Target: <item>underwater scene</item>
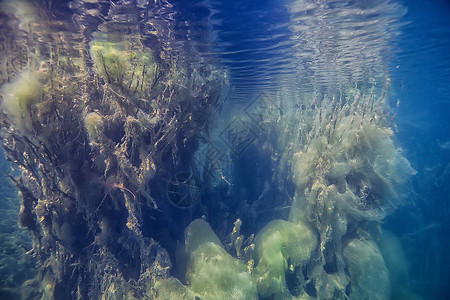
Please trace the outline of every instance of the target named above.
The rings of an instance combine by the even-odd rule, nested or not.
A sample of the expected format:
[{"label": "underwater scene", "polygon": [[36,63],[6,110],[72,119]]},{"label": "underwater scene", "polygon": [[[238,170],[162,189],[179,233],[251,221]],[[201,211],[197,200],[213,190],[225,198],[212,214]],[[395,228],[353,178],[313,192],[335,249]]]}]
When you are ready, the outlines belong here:
[{"label": "underwater scene", "polygon": [[450,299],[450,71],[450,2],[441,0],[0,0],[0,224],[0,299],[114,299],[195,300],[250,299],[267,300],[296,299]]}]

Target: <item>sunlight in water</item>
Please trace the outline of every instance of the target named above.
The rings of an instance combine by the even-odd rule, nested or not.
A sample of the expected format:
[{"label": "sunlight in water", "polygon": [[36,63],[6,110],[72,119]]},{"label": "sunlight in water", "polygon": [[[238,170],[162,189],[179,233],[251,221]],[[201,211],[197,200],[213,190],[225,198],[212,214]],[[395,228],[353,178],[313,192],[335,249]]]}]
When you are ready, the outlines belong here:
[{"label": "sunlight in water", "polygon": [[[411,277],[410,251],[402,249],[406,240],[387,225],[398,210],[414,208],[412,180],[420,175],[410,163],[397,138],[399,111],[404,100],[398,98],[393,68],[407,8],[399,2],[383,0],[369,1],[326,1],[304,0],[280,1],[106,1],[88,0],[54,1],[3,1],[0,5],[1,56],[0,75],[2,148],[13,169],[5,169],[17,189],[5,188],[10,204],[18,211],[19,224],[31,233],[32,246],[24,242],[28,238],[16,227],[0,235],[4,239],[16,239],[0,257],[0,297],[34,299],[420,299],[426,288],[417,287]],[[37,265],[18,261],[17,257],[27,257]],[[444,152],[448,142],[440,141]],[[13,195],[18,189],[20,201]]]}]

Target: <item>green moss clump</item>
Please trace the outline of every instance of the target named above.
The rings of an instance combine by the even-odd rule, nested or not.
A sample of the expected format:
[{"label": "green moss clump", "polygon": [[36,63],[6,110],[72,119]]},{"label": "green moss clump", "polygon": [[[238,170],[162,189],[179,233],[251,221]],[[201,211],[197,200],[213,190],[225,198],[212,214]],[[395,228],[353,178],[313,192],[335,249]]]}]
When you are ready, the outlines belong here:
[{"label": "green moss clump", "polygon": [[258,293],[264,297],[282,297],[283,294],[289,294],[286,281],[285,274],[288,269],[292,271],[298,267],[302,267],[309,259],[317,244],[317,239],[313,233],[307,226],[282,220],[274,220],[265,226],[258,234],[255,240],[257,259],[257,266],[255,269],[255,273],[257,280]]},{"label": "green moss clump", "polygon": [[125,51],[120,50],[118,44],[96,41],[92,41],[90,45],[90,50],[91,56],[94,62],[96,69],[99,73],[107,82],[112,83],[121,83],[124,78],[124,72],[128,66],[128,58]]},{"label": "green moss clump", "polygon": [[118,87],[123,91],[127,91],[129,94],[147,92],[150,90],[153,83],[157,66],[151,53],[146,53],[142,51],[127,49],[126,44],[122,42],[113,42],[97,40],[93,40],[90,44],[90,51],[91,57],[94,63],[95,69],[102,78],[108,83]]},{"label": "green moss clump", "polygon": [[95,112],[90,112],[92,113],[89,113],[85,116],[84,121],[85,127],[88,133],[89,137],[91,141],[97,141],[103,131],[104,123],[104,122],[101,115]]},{"label": "green moss clump", "polygon": [[42,86],[40,82],[40,74],[35,71],[24,70],[14,81],[4,84],[1,89],[1,94],[3,98],[2,109],[8,116],[10,120],[14,123],[15,127],[21,131],[31,130],[32,122],[30,113],[31,105],[36,103],[39,99],[42,93]]},{"label": "green moss clump", "polygon": [[209,224],[201,220],[195,220],[186,230],[186,249],[193,252],[187,253],[189,258],[186,279],[191,286],[191,290],[205,300],[222,299],[257,299],[257,293],[256,286],[252,277],[247,271],[246,266],[239,260],[234,258],[229,254],[223,248],[219,240],[212,230]]}]

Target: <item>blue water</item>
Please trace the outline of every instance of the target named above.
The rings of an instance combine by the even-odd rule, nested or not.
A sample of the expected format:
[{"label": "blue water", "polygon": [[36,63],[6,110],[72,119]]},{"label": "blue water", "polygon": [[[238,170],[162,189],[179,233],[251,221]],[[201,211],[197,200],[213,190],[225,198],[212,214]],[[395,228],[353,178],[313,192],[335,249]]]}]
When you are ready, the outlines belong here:
[{"label": "blue water", "polygon": [[[207,135],[193,156],[198,155],[199,165],[203,166],[205,153],[210,153],[220,167],[213,166],[211,176],[186,168],[181,176],[192,183],[182,193],[190,194],[185,203],[162,202],[143,227],[143,234],[155,238],[168,252],[172,261],[184,236],[184,230],[193,220],[204,216],[220,239],[227,240],[237,217],[243,220],[242,233],[246,236],[256,233],[273,219],[286,219],[295,190],[294,184],[288,179],[280,181],[289,174],[277,165],[277,154],[283,151],[275,147],[277,138],[271,129],[257,124],[249,111],[261,103],[281,103],[275,113],[287,114],[303,104],[295,98],[301,94],[334,95],[345,88],[373,86],[379,95],[385,83],[389,82],[389,104],[396,115],[392,123],[396,143],[417,173],[411,178],[402,204],[382,222],[382,227],[394,233],[401,243],[408,265],[408,285],[415,294],[427,299],[450,299],[450,289],[450,159],[450,4],[446,0],[423,1],[303,1],[315,4],[309,8],[300,1],[252,0],[208,1],[159,1],[152,15],[143,16],[131,11],[117,11],[117,28],[121,31],[124,23],[132,24],[142,38],[142,43],[150,48],[156,46],[173,51],[196,66],[212,62],[227,72],[227,79]],[[15,288],[34,275],[33,263],[23,258],[16,265],[15,260],[31,249],[31,242],[25,231],[14,224],[1,233],[0,243],[5,250],[0,253],[0,288]],[[49,6],[61,20],[84,25],[85,35],[91,39],[114,2],[100,1],[73,1],[70,8],[63,2],[55,4],[49,1]],[[2,175],[0,218],[9,222],[18,215],[20,201],[7,176]],[[246,127],[251,137],[238,145],[224,137],[228,129]],[[99,6],[98,16],[88,14],[87,9]],[[138,8],[147,6],[148,1],[135,1]],[[172,177],[167,185],[179,192]],[[194,196],[196,186],[208,187]],[[182,278],[182,272],[175,269],[171,275]],[[157,38],[151,33],[158,28],[163,28]],[[2,169],[9,174],[8,163],[2,163]],[[76,48],[77,38],[72,41],[67,42]],[[128,29],[120,34],[132,34],[133,29]],[[163,193],[158,186],[155,190],[157,195]],[[241,115],[251,119],[241,121]],[[128,17],[138,15],[138,20]],[[265,145],[257,144],[262,139]]]},{"label": "blue water", "polygon": [[400,52],[393,60],[392,71],[395,94],[401,101],[397,122],[399,140],[408,158],[418,173],[413,179],[414,192],[411,205],[401,209],[389,219],[386,225],[403,237],[402,241],[410,256],[410,263],[419,270],[411,274],[414,281],[423,291],[431,291],[430,299],[448,298],[450,294],[448,285],[450,274],[447,269],[450,263],[447,253],[450,249],[450,243],[448,237],[450,233],[449,212],[450,199],[449,194],[450,175],[449,170],[450,151],[447,146],[450,139],[450,88],[450,67],[448,63],[450,59],[450,21],[448,17],[450,6],[447,1],[431,1],[426,3],[419,1],[407,1],[408,11],[404,18],[407,23],[403,28],[398,45]]}]

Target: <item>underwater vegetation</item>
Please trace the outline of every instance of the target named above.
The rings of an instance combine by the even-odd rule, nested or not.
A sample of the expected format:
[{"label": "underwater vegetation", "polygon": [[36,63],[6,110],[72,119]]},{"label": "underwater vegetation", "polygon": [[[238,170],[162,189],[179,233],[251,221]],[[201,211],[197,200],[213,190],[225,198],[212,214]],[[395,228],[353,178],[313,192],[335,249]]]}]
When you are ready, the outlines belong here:
[{"label": "underwater vegetation", "polygon": [[[105,291],[114,291],[112,286],[125,283],[131,278],[150,285],[156,278],[167,274],[170,263],[166,252],[150,237],[143,234],[144,223],[157,213],[159,203],[150,194],[150,187],[159,178],[168,177],[184,160],[188,161],[197,137],[207,127],[210,113],[216,104],[224,75],[211,67],[197,70],[175,59],[163,60],[160,55],[143,46],[138,39],[117,42],[117,36],[106,34],[100,35],[85,45],[87,50],[59,48],[46,48],[44,44],[34,42],[34,37],[47,30],[43,21],[38,27],[24,33],[28,44],[23,45],[14,40],[7,41],[17,48],[15,60],[20,65],[17,69],[9,64],[2,72],[2,138],[6,156],[23,175],[13,177],[22,199],[19,223],[33,233],[33,255],[38,259],[40,272],[35,281],[25,283],[36,288],[44,298],[82,298],[99,299]],[[49,40],[60,38],[52,35]],[[23,38],[19,35],[10,38]]]},{"label": "underwater vegetation", "polygon": [[[20,0],[21,10],[3,9],[12,21],[6,25],[21,33],[7,38],[5,52],[14,63],[1,66],[1,134],[5,155],[15,169],[9,175],[19,191],[21,202],[19,223],[32,234],[33,246],[29,252],[38,262],[38,275],[22,284],[37,299],[388,299],[395,294],[411,299],[416,297],[406,279],[406,265],[398,238],[381,228],[382,220],[404,202],[404,187],[415,172],[396,144],[393,130],[395,116],[388,103],[389,79],[381,93],[363,84],[334,93],[307,93],[296,95],[299,105],[282,116],[261,111],[259,120],[271,128],[263,146],[277,150],[278,175],[293,185],[292,196],[284,218],[274,218],[250,234],[244,228],[246,219],[227,220],[234,225],[227,238],[218,233],[219,227],[208,217],[215,208],[201,207],[203,218],[193,217],[182,238],[175,240],[171,235],[171,218],[182,218],[170,212],[162,195],[167,194],[167,182],[181,171],[191,174],[196,167],[195,154],[214,116],[227,75],[212,62],[194,65],[160,45],[149,47],[137,35],[119,35],[110,28],[115,26],[114,10],[129,9],[130,3],[116,3],[97,31],[74,34],[81,47],[66,47],[64,38],[48,30],[54,20],[28,2]],[[221,188],[218,184],[204,180],[203,186],[212,190]],[[31,21],[22,20],[24,7]],[[23,289],[17,288],[16,297],[24,296]],[[281,196],[274,195],[272,202],[281,202]],[[220,203],[221,198],[204,201]]]},{"label": "underwater vegetation", "polygon": [[399,205],[401,200],[401,189],[407,178],[416,173],[395,146],[392,139],[393,135],[389,125],[391,121],[383,112],[383,96],[373,102],[363,97],[372,97],[350,89],[345,101],[339,100],[324,101],[319,114],[306,132],[310,141],[294,154],[293,177],[297,189],[289,219],[293,221],[303,221],[310,225],[317,234],[320,242],[315,257],[307,266],[308,276],[313,278],[316,291],[320,299],[345,298],[348,294],[353,300],[369,296],[374,299],[385,299],[390,297],[390,276],[383,258],[383,254],[378,245],[382,240],[382,230],[380,226],[383,219]]}]

